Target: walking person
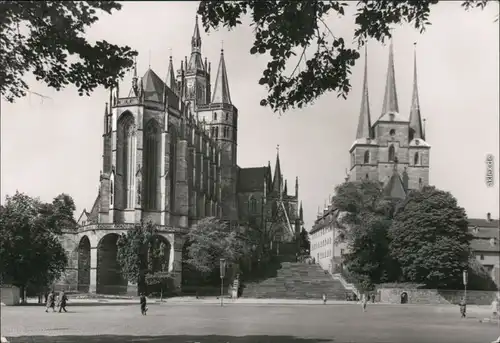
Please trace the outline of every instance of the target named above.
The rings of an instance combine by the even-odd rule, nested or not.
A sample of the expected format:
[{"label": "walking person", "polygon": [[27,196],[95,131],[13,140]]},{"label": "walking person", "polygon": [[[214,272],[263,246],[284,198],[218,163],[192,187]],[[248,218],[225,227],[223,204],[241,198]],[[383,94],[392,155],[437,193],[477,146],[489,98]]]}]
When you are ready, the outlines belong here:
[{"label": "walking person", "polygon": [[140,298],[140,302],[141,314],[146,316],[148,308],[147,307],[147,300],[145,295],[143,294],[145,293],[141,293]]},{"label": "walking person", "polygon": [[366,294],[362,294],[362,298],[361,299],[363,312],[366,312],[367,302],[368,302],[368,298]]},{"label": "walking person", "polygon": [[324,292],[322,295],[323,304],[326,305],[327,301],[327,296]]},{"label": "walking person", "polygon": [[466,303],[464,298],[462,298],[459,304],[461,316],[461,318],[466,318]]},{"label": "walking person", "polygon": [[49,308],[52,308],[53,312],[55,312],[55,296],[54,291],[51,290],[47,297],[46,308],[45,312],[48,313]]},{"label": "walking person", "polygon": [[67,312],[66,307],[67,301],[68,299],[64,291],[61,291],[59,295],[59,313],[61,313],[61,310],[64,310],[64,312]]}]

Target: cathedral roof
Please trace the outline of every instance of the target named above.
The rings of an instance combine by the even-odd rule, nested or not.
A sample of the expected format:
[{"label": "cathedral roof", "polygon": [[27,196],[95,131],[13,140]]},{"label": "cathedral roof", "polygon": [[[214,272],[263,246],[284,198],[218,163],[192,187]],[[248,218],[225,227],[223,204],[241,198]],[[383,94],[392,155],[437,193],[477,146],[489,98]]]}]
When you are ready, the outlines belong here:
[{"label": "cathedral roof", "polygon": [[144,89],[144,99],[153,101],[162,102],[163,100],[163,95],[165,88],[165,84],[157,74],[150,68],[146,72],[142,78],[143,85]]},{"label": "cathedral roof", "polygon": [[251,168],[240,168],[238,178],[238,184],[237,188],[238,192],[245,192],[262,191],[267,175],[268,177],[269,169],[268,167],[255,167]]}]

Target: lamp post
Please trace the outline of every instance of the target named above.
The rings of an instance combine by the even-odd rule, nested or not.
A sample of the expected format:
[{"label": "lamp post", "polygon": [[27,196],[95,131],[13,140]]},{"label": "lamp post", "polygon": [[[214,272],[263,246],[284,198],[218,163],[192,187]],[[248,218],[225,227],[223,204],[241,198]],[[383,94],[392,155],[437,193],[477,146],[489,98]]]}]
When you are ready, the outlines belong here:
[{"label": "lamp post", "polygon": [[226,260],[223,258],[221,258],[220,261],[220,269],[221,287],[221,308],[223,305],[223,288],[224,282],[223,282],[225,275],[226,264]]}]

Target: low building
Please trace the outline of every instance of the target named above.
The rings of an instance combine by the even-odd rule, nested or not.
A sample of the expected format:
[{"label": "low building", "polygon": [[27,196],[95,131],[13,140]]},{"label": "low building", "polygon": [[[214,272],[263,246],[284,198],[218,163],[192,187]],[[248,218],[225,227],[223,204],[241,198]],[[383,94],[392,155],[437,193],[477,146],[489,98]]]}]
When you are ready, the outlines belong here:
[{"label": "low building", "polygon": [[487,213],[486,218],[472,218],[468,219],[469,223],[469,229],[474,238],[471,243],[471,248],[474,255],[478,262],[480,262],[489,273],[496,284],[500,286],[500,251],[499,238],[500,232],[498,219],[492,219],[490,213]]},{"label": "low building", "polygon": [[311,255],[322,268],[332,273],[341,268],[342,262],[342,257],[346,248],[345,243],[338,241],[337,219],[339,211],[331,205],[324,209],[322,213],[319,213],[309,234],[311,243]]}]

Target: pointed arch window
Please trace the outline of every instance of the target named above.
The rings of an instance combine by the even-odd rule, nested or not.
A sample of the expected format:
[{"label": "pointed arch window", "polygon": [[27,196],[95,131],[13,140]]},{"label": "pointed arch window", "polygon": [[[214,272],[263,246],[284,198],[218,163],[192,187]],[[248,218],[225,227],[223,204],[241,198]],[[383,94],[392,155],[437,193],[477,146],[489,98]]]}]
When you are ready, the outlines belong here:
[{"label": "pointed arch window", "polygon": [[161,153],[160,148],[161,132],[158,123],[153,119],[147,123],[145,131],[144,162],[144,171],[145,191],[144,204],[146,209],[153,210],[158,210],[159,204],[159,196],[160,192],[158,190],[160,167],[160,155]]},{"label": "pointed arch window", "polygon": [[136,156],[135,152],[136,142],[136,130],[133,115],[129,112],[125,112],[120,118],[118,123],[117,152],[117,175],[119,175],[122,186],[120,192],[117,196],[120,208],[132,208],[134,204],[133,197],[135,178],[135,170]]},{"label": "pointed arch window", "polygon": [[216,121],[217,119],[217,112],[213,112],[213,120]]},{"label": "pointed arch window", "polygon": [[217,127],[215,127],[215,139],[218,139],[219,132],[219,128]]},{"label": "pointed arch window", "polygon": [[420,161],[420,157],[418,152],[415,152],[414,157],[414,165],[419,165]]},{"label": "pointed arch window", "polygon": [[356,161],[355,160],[355,154],[354,151],[351,155],[351,166],[354,166]]},{"label": "pointed arch window", "polygon": [[388,154],[388,158],[389,162],[394,162],[395,160],[395,149],[393,145],[390,145],[389,147]]},{"label": "pointed arch window", "polygon": [[370,153],[369,151],[365,151],[364,154],[364,164],[368,164],[370,161]]},{"label": "pointed arch window", "polygon": [[229,113],[227,112],[225,113],[226,117],[226,121],[230,120],[229,119]]},{"label": "pointed arch window", "polygon": [[113,205],[114,199],[114,181],[112,178],[110,181],[110,205]]},{"label": "pointed arch window", "polygon": [[227,136],[227,135],[228,129],[227,131],[228,128],[227,127],[223,127],[223,137],[226,138]]},{"label": "pointed arch window", "polygon": [[419,178],[419,188],[420,190],[423,186],[423,182],[422,178]]},{"label": "pointed arch window", "polygon": [[250,206],[250,213],[252,213],[253,214],[257,212],[257,201],[256,199],[252,197],[250,200],[249,204]]}]

